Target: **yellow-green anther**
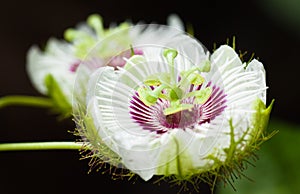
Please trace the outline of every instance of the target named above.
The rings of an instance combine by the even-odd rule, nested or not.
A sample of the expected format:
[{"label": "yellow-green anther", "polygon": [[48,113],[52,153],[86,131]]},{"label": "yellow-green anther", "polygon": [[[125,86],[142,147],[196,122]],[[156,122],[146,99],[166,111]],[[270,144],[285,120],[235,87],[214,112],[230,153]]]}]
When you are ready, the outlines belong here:
[{"label": "yellow-green anther", "polygon": [[163,84],[169,87],[170,88],[172,88],[172,85],[170,84],[171,80],[170,74],[165,72],[161,73],[159,73],[153,74],[149,76],[144,80],[144,84],[150,86],[156,86],[162,84]]},{"label": "yellow-green anther", "polygon": [[156,79],[148,79],[144,81],[144,84],[148,86],[156,86],[161,85],[161,84],[160,80]]},{"label": "yellow-green anther", "polygon": [[179,84],[181,87],[185,87],[191,84],[197,85],[201,85],[204,81],[204,78],[196,71],[199,71],[199,68],[197,67],[195,67],[187,71],[183,71],[180,73],[181,77],[181,80]]},{"label": "yellow-green anther", "polygon": [[153,90],[149,89],[151,88],[140,86],[137,91],[139,95],[141,100],[145,105],[150,106],[154,105],[157,101],[157,99],[161,97],[162,95],[162,90],[167,86],[161,85]]},{"label": "yellow-green anther", "polygon": [[104,35],[104,31],[103,24],[101,16],[97,14],[92,14],[94,15],[89,16],[87,20],[88,25],[92,27],[95,31],[98,36],[101,37]]},{"label": "yellow-green anther", "polygon": [[149,76],[149,78],[153,78],[157,79],[163,84],[169,87],[170,88],[172,88],[171,81],[171,77],[170,73],[162,72],[164,73],[159,73]]},{"label": "yellow-green anther", "polygon": [[194,97],[195,95],[195,99],[194,103],[199,104],[203,104],[208,100],[212,93],[212,91],[211,87],[207,87],[207,88],[196,91],[195,90]]},{"label": "yellow-green anther", "polygon": [[165,109],[164,109],[163,113],[165,114],[163,115],[169,115],[174,114],[181,111],[185,110],[189,110],[193,108],[193,105],[191,104],[180,104],[180,103],[179,99],[178,101],[175,101],[171,102],[171,106]]},{"label": "yellow-green anther", "polygon": [[160,85],[160,86],[156,88],[152,91],[148,92],[153,96],[154,96],[158,98],[162,92],[162,90],[166,88],[166,86],[164,85]]},{"label": "yellow-green anther", "polygon": [[158,96],[153,96],[155,95],[151,94],[152,91],[144,87],[139,87],[137,91],[139,95],[140,99],[145,105],[150,106],[154,105],[156,102],[158,98]]},{"label": "yellow-green anther", "polygon": [[204,82],[204,78],[199,74],[197,73],[194,73],[190,74],[187,78],[190,82],[190,83],[197,86],[202,84]]},{"label": "yellow-green anther", "polygon": [[162,93],[160,93],[159,96],[160,99],[163,99],[168,100],[170,98],[168,96]]}]

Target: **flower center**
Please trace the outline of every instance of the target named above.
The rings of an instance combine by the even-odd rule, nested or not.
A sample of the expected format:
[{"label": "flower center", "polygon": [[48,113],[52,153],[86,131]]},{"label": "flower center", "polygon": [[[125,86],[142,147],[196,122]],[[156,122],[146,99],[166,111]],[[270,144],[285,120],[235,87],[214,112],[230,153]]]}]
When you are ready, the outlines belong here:
[{"label": "flower center", "polygon": [[[170,106],[170,102],[165,99],[159,99],[154,106],[146,106],[140,98],[138,93],[135,94],[130,102],[130,113],[131,117],[135,123],[137,123],[145,130],[155,131],[158,135],[166,132],[172,129],[179,128],[184,130],[187,128],[193,129],[197,125],[208,123],[223,112],[226,107],[226,96],[224,92],[219,87],[213,86],[211,95],[207,101],[202,104],[194,104],[195,98],[191,97],[192,98],[185,99],[183,103],[193,105],[193,108],[166,115],[164,114],[164,110]],[[199,87],[197,87],[192,89],[195,91],[199,90]],[[211,82],[207,85],[210,86]]]},{"label": "flower center", "polygon": [[[201,87],[205,79],[201,76],[201,72],[210,71],[210,64],[206,64],[206,68],[201,68],[196,65],[189,69],[176,73],[174,64],[176,56],[178,54],[176,50],[167,49],[162,53],[169,65],[170,72],[153,74],[145,78],[142,85],[137,89],[136,94],[132,97],[130,109],[130,113],[135,122],[140,124],[144,129],[154,131],[158,133],[164,133],[170,129],[179,128],[192,128],[197,124],[201,124],[209,121],[221,113],[225,107],[225,94],[216,87],[211,87],[210,83],[205,87]],[[135,55],[127,61],[132,60],[131,65],[136,60],[142,61],[143,57]],[[125,64],[124,69],[128,68]]]},{"label": "flower center", "polygon": [[189,110],[185,110],[168,115],[165,115],[165,117],[161,123],[164,127],[171,129],[178,128],[183,128],[183,129],[192,125],[196,123],[198,119],[199,113],[201,109],[194,109],[190,111]]}]

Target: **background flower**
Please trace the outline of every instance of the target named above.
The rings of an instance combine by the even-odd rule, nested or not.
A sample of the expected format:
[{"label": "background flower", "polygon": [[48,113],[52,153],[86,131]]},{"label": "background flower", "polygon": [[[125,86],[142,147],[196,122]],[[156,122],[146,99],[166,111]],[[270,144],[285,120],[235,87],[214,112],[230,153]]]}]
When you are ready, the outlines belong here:
[{"label": "background flower", "polygon": [[[110,66],[123,66],[126,62],[121,58],[125,57],[129,58],[130,54],[130,50],[125,51],[124,49],[133,44],[138,44],[142,42],[145,44],[155,44],[157,43],[164,44],[165,39],[170,38],[174,35],[172,31],[161,29],[157,26],[153,25],[146,30],[141,27],[129,32],[128,28],[133,24],[125,22],[117,26],[112,26],[107,29],[104,28],[101,16],[95,14],[89,16],[86,23],[80,23],[76,29],[69,29],[65,31],[65,38],[67,41],[53,38],[48,41],[43,52],[36,46],[32,46],[28,52],[27,61],[27,71],[32,82],[39,92],[53,99],[56,111],[65,116],[70,116],[71,112],[73,90],[75,82],[76,72],[82,62],[85,58],[87,54],[93,50],[95,56],[88,62],[92,69],[107,65]],[[172,25],[177,28],[179,33],[184,27],[179,18],[175,15],[169,16],[170,26]],[[134,51],[138,53],[143,51]],[[118,36],[114,36],[117,32]]]}]

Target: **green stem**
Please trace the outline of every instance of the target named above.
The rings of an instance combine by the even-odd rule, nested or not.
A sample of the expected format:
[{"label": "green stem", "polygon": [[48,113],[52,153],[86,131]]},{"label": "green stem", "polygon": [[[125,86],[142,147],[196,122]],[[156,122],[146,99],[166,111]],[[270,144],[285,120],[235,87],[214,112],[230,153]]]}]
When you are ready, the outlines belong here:
[{"label": "green stem", "polygon": [[3,151],[19,151],[46,150],[78,150],[83,147],[83,143],[77,142],[27,142],[25,143],[6,143],[0,144],[0,152]]},{"label": "green stem", "polygon": [[12,96],[5,96],[0,98],[0,109],[5,107],[8,106],[16,105],[21,106],[30,106],[37,107],[48,108],[53,107],[53,102],[51,99],[44,97],[26,96],[22,96],[14,95]]}]

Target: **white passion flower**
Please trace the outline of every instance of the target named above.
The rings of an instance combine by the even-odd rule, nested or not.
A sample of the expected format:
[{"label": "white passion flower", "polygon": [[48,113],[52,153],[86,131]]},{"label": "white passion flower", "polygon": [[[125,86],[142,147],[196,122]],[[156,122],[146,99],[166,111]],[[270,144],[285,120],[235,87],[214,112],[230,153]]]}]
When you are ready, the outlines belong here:
[{"label": "white passion flower", "polygon": [[[165,38],[173,35],[154,27],[145,31],[140,29],[130,33],[127,30],[132,24],[125,22],[118,26],[114,26],[107,29],[103,28],[102,18],[98,15],[95,14],[88,17],[87,22],[79,24],[76,29],[69,29],[65,31],[65,40],[59,40],[52,38],[48,41],[44,50],[40,50],[37,46],[32,46],[29,50],[27,56],[27,72],[34,86],[39,92],[52,98],[58,112],[59,112],[66,116],[71,115],[72,111],[72,97],[74,84],[77,70],[80,64],[88,53],[100,42],[100,44],[96,47],[99,48],[96,61],[92,60],[89,63],[95,68],[107,65],[116,67],[119,66],[124,66],[125,62],[122,57],[131,57],[130,51],[126,51],[122,53],[118,53],[125,50],[123,49],[129,45],[139,43],[140,41],[145,42],[144,40],[151,40],[151,42],[159,42]],[[169,19],[174,26],[182,29],[183,27],[177,16],[173,15]],[[134,50],[135,54],[142,54],[141,50]],[[110,36],[113,34],[118,32],[119,37]]]},{"label": "white passion flower", "polygon": [[115,69],[111,67],[101,67],[91,77],[88,90],[93,94],[87,96],[87,111],[81,114],[77,120],[79,133],[92,151],[87,157],[91,157],[94,164],[103,164],[108,163],[117,168],[125,168],[147,181],[155,175],[174,178],[177,180],[195,183],[206,181],[214,185],[216,179],[221,178],[230,183],[233,176],[239,176],[249,158],[259,146],[263,142],[269,138],[264,135],[272,105],[266,108],[266,92],[265,71],[263,65],[258,60],[253,60],[249,63],[243,63],[236,52],[230,46],[222,45],[210,57],[200,63],[196,63],[185,55],[190,51],[163,47],[148,47],[143,49],[143,55],[134,55],[126,61],[125,66]]}]

